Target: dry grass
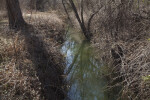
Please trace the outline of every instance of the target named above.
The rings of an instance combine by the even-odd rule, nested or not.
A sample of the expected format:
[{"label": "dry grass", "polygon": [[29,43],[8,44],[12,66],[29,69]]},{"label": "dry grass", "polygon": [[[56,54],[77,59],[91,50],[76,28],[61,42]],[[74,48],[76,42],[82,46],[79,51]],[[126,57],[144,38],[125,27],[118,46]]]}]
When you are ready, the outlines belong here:
[{"label": "dry grass", "polygon": [[[62,81],[63,68],[64,68],[63,58],[59,51],[61,44],[64,40],[63,39],[64,34],[63,24],[62,20],[58,19],[58,18],[55,14],[57,21],[54,22],[54,19],[37,17],[33,18],[28,17],[24,18],[31,23],[30,24],[34,25],[30,27],[26,30],[24,30],[17,32],[10,30],[6,29],[8,28],[7,21],[5,24],[7,25],[1,25],[0,30],[1,30],[0,35],[0,47],[1,45],[0,52],[0,94],[1,100],[43,100],[53,98],[54,100],[57,99],[63,98]],[[46,66],[48,67],[50,68],[46,68]]]},{"label": "dry grass", "polygon": [[150,98],[150,80],[148,81],[146,81],[142,78],[144,77],[148,77],[146,76],[150,75],[150,42],[148,41],[139,41],[141,42],[129,43],[125,45],[127,52],[126,57],[125,57],[122,59],[121,70],[122,73],[120,74],[124,75],[125,85],[123,93],[124,93],[123,97],[128,95],[128,98],[134,98],[134,100],[149,100]]},{"label": "dry grass", "polygon": [[[12,39],[7,39],[3,37],[1,37],[1,39],[0,43],[2,47],[0,51],[0,52],[2,59],[0,66],[1,71],[0,72],[0,79],[1,81],[0,88],[1,99],[4,100],[20,100],[29,99],[36,100],[40,100],[40,82],[36,74],[36,70],[32,69],[34,65],[31,64],[33,64],[32,61],[27,58],[26,57],[27,52],[25,49],[25,47],[24,40],[18,40],[18,36],[16,35],[9,37]],[[13,31],[12,34],[15,34]],[[35,73],[34,74],[34,75],[31,74]]]},{"label": "dry grass", "polygon": [[[121,92],[122,93],[120,99],[121,100],[131,100],[129,99],[138,100],[149,100],[150,98],[150,80],[145,81],[143,78],[144,77],[148,77],[146,76],[150,75],[150,42],[147,38],[130,42],[121,41],[113,42],[112,40],[108,40],[103,38],[103,39],[97,41],[96,40],[92,40],[96,42],[95,43],[93,42],[93,45],[96,49],[97,47],[97,59],[99,59],[104,62],[108,64],[111,68],[112,73],[108,73],[108,77],[112,80],[110,84],[112,84],[114,85],[107,88],[113,88],[117,86],[123,86]],[[113,49],[119,54],[117,47],[118,44],[123,50],[124,56],[119,58],[120,59],[114,59],[114,57],[112,57],[111,50]],[[117,60],[121,60],[122,61],[116,64]]]},{"label": "dry grass", "polygon": [[[105,62],[111,67],[112,71],[113,72],[109,74],[109,77],[112,73],[112,77],[113,81],[112,82],[114,86],[109,86],[112,87],[120,85],[123,87],[121,92],[123,96],[119,99],[122,100],[149,100],[150,98],[150,83],[149,81],[145,81],[144,82],[143,77],[150,75],[150,41],[147,40],[150,36],[150,30],[149,15],[143,12],[149,12],[150,10],[148,6],[142,7],[144,6],[141,6],[140,11],[141,13],[136,12],[134,8],[130,10],[125,9],[117,7],[119,8],[115,8],[117,4],[114,7],[112,2],[111,8],[112,7],[111,9],[113,9],[113,13],[108,12],[110,11],[109,7],[104,10],[102,8],[102,11],[97,15],[93,21],[93,28],[91,29],[95,30],[95,32],[93,40],[92,39],[93,46],[97,48],[97,55],[98,53],[97,58]],[[116,54],[120,55],[119,59],[114,59],[116,58],[112,56],[112,50],[115,50]],[[118,46],[122,48],[123,52],[123,56],[121,56],[118,50]],[[119,84],[117,80],[121,81]],[[114,82],[117,82],[117,84],[114,84]]]}]

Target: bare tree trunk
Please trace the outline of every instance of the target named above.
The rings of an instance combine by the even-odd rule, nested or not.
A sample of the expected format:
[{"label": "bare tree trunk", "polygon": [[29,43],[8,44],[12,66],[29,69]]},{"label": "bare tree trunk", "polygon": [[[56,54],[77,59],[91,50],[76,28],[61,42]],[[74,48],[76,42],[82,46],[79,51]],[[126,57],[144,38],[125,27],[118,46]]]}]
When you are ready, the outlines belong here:
[{"label": "bare tree trunk", "polygon": [[5,0],[0,0],[0,10],[4,10],[5,6],[4,3],[5,5]]},{"label": "bare tree trunk", "polygon": [[6,0],[6,5],[8,14],[9,22],[9,27],[12,28],[21,28],[25,26],[26,24],[23,18],[19,3],[19,1],[17,0]]},{"label": "bare tree trunk", "polygon": [[43,0],[36,0],[36,10],[43,11],[44,9]]},{"label": "bare tree trunk", "polygon": [[57,7],[56,3],[57,5],[57,0],[53,0],[53,9],[56,10],[56,5]]},{"label": "bare tree trunk", "polygon": [[[80,18],[76,7],[73,1],[74,0],[69,0],[69,1],[74,12],[77,20],[78,20],[80,26],[84,35],[85,35],[86,39],[90,40],[91,39],[91,35],[87,30],[85,26],[84,22],[81,21],[84,21],[83,16],[83,9],[82,7],[81,14],[81,20]],[[83,5],[82,6],[83,8]]]},{"label": "bare tree trunk", "polygon": [[36,10],[36,1],[38,0],[30,0],[29,4],[30,3],[29,5],[31,10],[32,9]]},{"label": "bare tree trunk", "polygon": [[48,0],[36,0],[36,10],[44,12],[42,11],[45,11],[45,4],[48,3]]},{"label": "bare tree trunk", "polygon": [[82,0],[81,1],[81,20],[84,25],[85,23],[84,22],[84,18],[83,14],[84,6],[83,8],[84,3],[83,5],[84,1]]},{"label": "bare tree trunk", "polygon": [[70,17],[67,9],[65,4],[65,0],[62,0],[62,3],[65,11],[67,15],[69,21],[72,26],[73,24]]}]

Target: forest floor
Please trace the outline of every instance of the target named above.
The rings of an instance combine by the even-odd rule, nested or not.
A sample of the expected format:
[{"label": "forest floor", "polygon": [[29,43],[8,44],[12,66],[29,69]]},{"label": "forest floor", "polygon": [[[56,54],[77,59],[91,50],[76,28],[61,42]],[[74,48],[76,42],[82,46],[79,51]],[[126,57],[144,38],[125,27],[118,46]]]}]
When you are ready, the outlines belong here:
[{"label": "forest floor", "polygon": [[11,30],[8,29],[8,23],[7,19],[5,19],[1,20],[0,25],[0,81],[0,99],[5,100],[60,100],[64,98],[63,83],[63,76],[62,78],[64,68],[65,66],[63,58],[63,55],[61,55],[60,50],[61,45],[64,41],[65,30],[64,29],[64,23],[62,19],[56,14],[55,13],[47,14],[40,13],[36,14],[32,14],[34,15],[27,14],[23,15],[26,21],[29,25],[24,29],[19,31]]}]

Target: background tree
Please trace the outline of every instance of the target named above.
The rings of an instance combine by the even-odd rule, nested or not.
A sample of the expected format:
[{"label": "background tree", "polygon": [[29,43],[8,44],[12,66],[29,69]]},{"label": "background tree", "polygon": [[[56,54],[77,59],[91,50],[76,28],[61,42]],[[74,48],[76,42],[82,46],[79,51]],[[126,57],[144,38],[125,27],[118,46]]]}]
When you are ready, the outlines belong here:
[{"label": "background tree", "polygon": [[5,0],[0,0],[0,10],[4,10],[5,6],[4,8]]},{"label": "background tree", "polygon": [[9,23],[9,27],[12,28],[21,28],[25,26],[26,22],[24,21],[20,7],[19,2],[18,0],[6,0],[6,6],[8,14]]},{"label": "background tree", "polygon": [[[65,0],[69,2],[70,6],[72,9],[78,22],[83,33],[87,40],[91,40],[92,35],[93,35],[90,29],[91,28],[91,24],[94,17],[100,10],[103,6],[97,2],[99,2],[99,0],[87,0],[89,1],[83,0],[75,0],[77,1],[71,0]],[[89,9],[87,9],[91,6],[89,5],[93,6]],[[94,4],[96,5],[91,5]]]}]

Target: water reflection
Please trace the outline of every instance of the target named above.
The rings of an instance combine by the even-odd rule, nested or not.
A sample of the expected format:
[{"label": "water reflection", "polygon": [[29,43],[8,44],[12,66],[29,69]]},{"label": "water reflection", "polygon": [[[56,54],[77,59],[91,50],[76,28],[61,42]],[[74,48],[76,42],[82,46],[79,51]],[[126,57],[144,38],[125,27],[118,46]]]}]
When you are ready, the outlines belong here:
[{"label": "water reflection", "polygon": [[[82,40],[80,35],[78,34],[77,33],[74,39],[74,36],[75,34],[72,35],[68,34],[70,35],[62,48],[62,51],[63,53],[66,57],[66,62],[67,66],[64,72],[67,76],[66,80],[68,83],[70,87],[68,90],[67,98],[64,100],[116,100],[115,97],[116,96],[109,96],[112,94],[105,91],[104,90],[104,89],[107,85],[107,81],[105,78],[101,77],[102,72],[101,71],[102,64],[101,64],[94,59],[94,54],[93,49],[94,48],[90,47],[90,43],[88,41],[84,41],[80,42],[77,40]],[[76,39],[77,38],[79,39]]]}]

